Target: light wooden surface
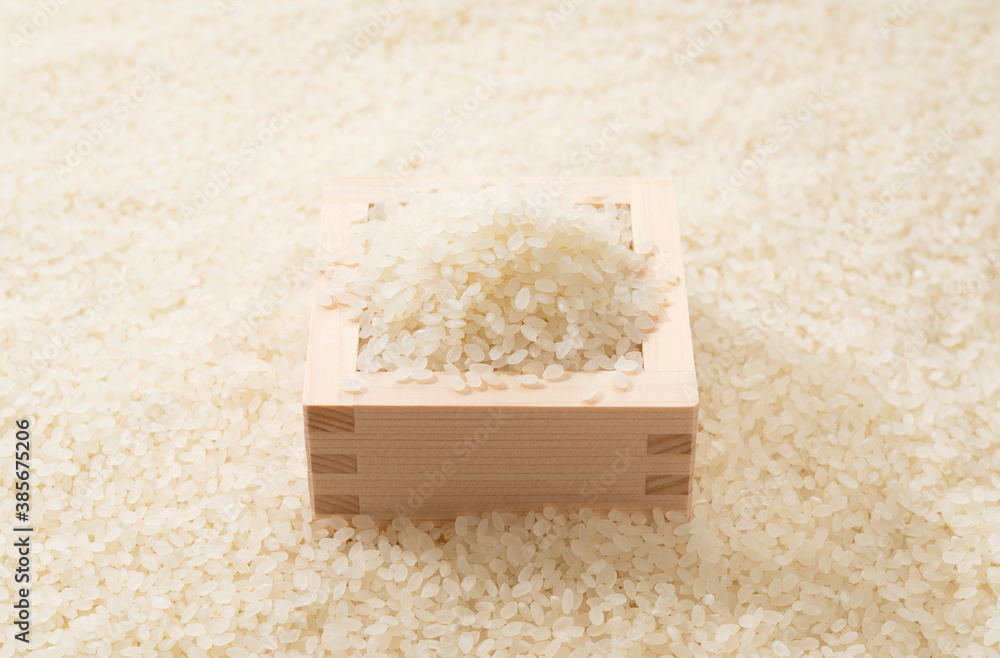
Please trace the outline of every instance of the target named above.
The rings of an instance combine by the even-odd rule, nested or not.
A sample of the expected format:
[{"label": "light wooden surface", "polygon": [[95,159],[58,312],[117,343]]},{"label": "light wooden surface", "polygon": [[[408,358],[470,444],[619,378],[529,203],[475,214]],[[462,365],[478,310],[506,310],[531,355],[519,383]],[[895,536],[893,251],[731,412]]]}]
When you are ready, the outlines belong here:
[{"label": "light wooden surface", "polygon": [[[669,301],[643,342],[644,371],[629,376],[630,390],[615,389],[607,372],[576,373],[534,389],[518,386],[512,373],[500,373],[505,386],[456,393],[445,384],[443,373],[432,383],[397,383],[390,373],[356,373],[359,326],[348,319],[345,307],[326,309],[313,302],[304,394],[305,430],[313,508],[320,514],[365,514],[386,520],[398,516],[438,520],[491,510],[522,512],[550,505],[598,509],[647,510],[654,508],[688,511],[690,503],[698,398],[682,260],[672,183],[666,179],[574,179],[559,191],[582,203],[610,202],[630,205],[634,239],[651,238],[656,268],[665,265],[680,279],[671,287]],[[344,245],[350,223],[364,219],[371,204],[383,198],[446,190],[474,192],[487,184],[511,181],[500,179],[410,179],[397,189],[378,178],[339,178],[328,182],[324,192],[322,242],[327,249]],[[349,394],[338,387],[345,377],[357,377],[366,383],[361,393]],[[596,405],[581,402],[581,392],[592,385],[602,392]],[[544,179],[518,179],[519,185],[540,185]],[[316,283],[316,294],[326,285],[321,276]]]}]

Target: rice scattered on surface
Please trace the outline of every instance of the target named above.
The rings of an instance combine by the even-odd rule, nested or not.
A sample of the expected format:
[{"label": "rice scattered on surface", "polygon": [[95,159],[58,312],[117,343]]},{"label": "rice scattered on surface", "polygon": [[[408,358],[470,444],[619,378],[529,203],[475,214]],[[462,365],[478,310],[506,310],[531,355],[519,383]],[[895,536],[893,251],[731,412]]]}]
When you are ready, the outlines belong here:
[{"label": "rice scattered on surface", "polygon": [[[1000,6],[995,3],[921,3],[918,11],[893,18],[894,3],[749,3],[681,72],[673,60],[722,6],[590,0],[551,27],[545,13],[558,3],[410,4],[350,63],[337,45],[370,19],[371,6],[290,1],[271,5],[202,3],[68,3],[15,53],[8,39],[0,56],[8,79],[0,173],[3,374],[0,411],[7,437],[16,417],[35,417],[33,649],[38,656],[456,656],[839,655],[996,656],[1000,633],[999,379],[1000,290],[997,215]],[[677,183],[702,409],[693,518],[584,513],[464,516],[441,529],[313,517],[307,507],[300,391],[323,176],[394,174],[409,154],[420,174],[673,175]],[[132,88],[158,63],[164,76],[69,175],[51,169]],[[234,157],[241,167],[210,204],[190,216],[183,211]],[[10,34],[40,10],[34,2],[12,2],[0,9]],[[0,620],[10,633],[11,558],[0,559]],[[483,77],[493,75],[474,112],[458,114]],[[11,469],[3,462],[0,490],[11,491]],[[6,635],[0,657],[19,651]]]}]

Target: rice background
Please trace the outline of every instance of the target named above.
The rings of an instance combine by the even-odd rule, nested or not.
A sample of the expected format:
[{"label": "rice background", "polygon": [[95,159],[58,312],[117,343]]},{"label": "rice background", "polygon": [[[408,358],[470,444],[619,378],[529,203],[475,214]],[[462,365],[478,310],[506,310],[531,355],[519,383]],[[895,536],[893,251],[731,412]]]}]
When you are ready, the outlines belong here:
[{"label": "rice background", "polygon": [[[998,178],[1000,165],[1000,5],[991,0],[946,2],[564,2],[402,2],[400,6],[341,2],[6,2],[2,4],[0,188],[4,447],[0,483],[11,493],[14,419],[33,417],[33,656],[758,655],[1000,656],[1000,578]],[[677,186],[701,393],[696,499],[690,523],[660,515],[485,515],[435,529],[314,518],[308,508],[300,399],[322,180],[331,175],[406,175],[405,158],[419,174],[673,176]],[[2,658],[25,651],[12,637],[12,494],[3,502]],[[380,9],[392,18],[363,49],[344,49]]]}]

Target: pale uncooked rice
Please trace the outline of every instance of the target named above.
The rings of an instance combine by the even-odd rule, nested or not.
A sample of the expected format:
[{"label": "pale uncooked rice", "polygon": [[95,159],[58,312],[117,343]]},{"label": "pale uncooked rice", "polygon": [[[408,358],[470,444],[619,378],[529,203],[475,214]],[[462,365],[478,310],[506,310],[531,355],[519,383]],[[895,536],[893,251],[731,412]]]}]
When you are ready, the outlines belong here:
[{"label": "pale uncooked rice", "polygon": [[[997,113],[1000,102],[1000,4],[993,2],[826,2],[641,3],[630,0],[446,3],[410,0],[360,53],[344,52],[378,6],[352,2],[112,2],[4,2],[4,146],[0,150],[0,279],[1,413],[6,440],[0,477],[5,498],[0,565],[0,656],[308,657],[453,656],[997,656],[1000,643],[1000,379],[1000,286]],[[555,511],[460,517],[440,528],[398,521],[383,531],[366,519],[315,518],[308,508],[301,397],[323,178],[330,174],[404,177],[418,175],[673,176],[676,180],[701,406],[693,516]],[[32,644],[27,652],[13,639],[12,420],[32,416]],[[68,173],[52,170],[82,143],[86,155]],[[204,190],[212,202],[188,219],[182,208]]]},{"label": "pale uncooked rice", "polygon": [[620,370],[629,374],[641,369],[644,332],[654,328],[661,306],[667,302],[666,281],[647,271],[646,255],[654,251],[650,238],[642,238],[642,256],[634,249],[628,206],[577,204],[565,196],[552,197],[543,189],[492,185],[474,194],[447,192],[419,195],[402,203],[390,198],[377,201],[346,238],[344,248],[334,255],[325,272],[330,281],[323,300],[329,306],[348,304],[350,317],[361,324],[357,369],[362,372],[426,369],[448,373],[448,386],[457,391],[466,390],[462,381],[473,366],[484,368],[471,378],[474,389],[483,383],[482,372],[505,369],[521,373],[520,385],[536,386],[547,367],[559,366],[565,371]]}]

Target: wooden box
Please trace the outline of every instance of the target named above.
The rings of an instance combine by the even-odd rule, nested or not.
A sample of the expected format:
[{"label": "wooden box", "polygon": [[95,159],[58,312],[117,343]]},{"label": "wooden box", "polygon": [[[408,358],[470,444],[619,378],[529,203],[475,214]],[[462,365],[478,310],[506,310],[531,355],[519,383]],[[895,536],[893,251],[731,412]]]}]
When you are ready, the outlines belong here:
[{"label": "wooden box", "polygon": [[[507,387],[457,393],[447,386],[443,373],[431,383],[396,383],[391,373],[356,373],[360,326],[347,318],[346,307],[328,309],[316,303],[325,279],[320,274],[313,303],[304,392],[305,433],[312,502],[317,514],[365,514],[383,521],[393,518],[444,519],[491,510],[521,512],[544,507],[638,510],[662,509],[688,512],[691,498],[698,397],[673,186],[669,179],[588,178],[560,182],[518,178],[520,184],[534,186],[542,184],[581,203],[629,204],[635,244],[645,237],[652,240],[651,266],[667,266],[678,278],[667,305],[642,344],[644,370],[629,376],[631,387],[623,392],[612,385],[610,372],[577,372],[539,388],[525,388],[514,382],[514,373],[501,373]],[[400,192],[471,191],[510,179],[413,178],[393,189],[381,178],[337,178],[326,183],[322,214],[322,242],[333,248],[342,243],[348,224],[361,220],[376,201]],[[340,380],[359,376],[367,383],[362,393],[352,394],[339,389]],[[591,386],[599,387],[601,398],[590,405],[580,400],[583,389]]]}]

